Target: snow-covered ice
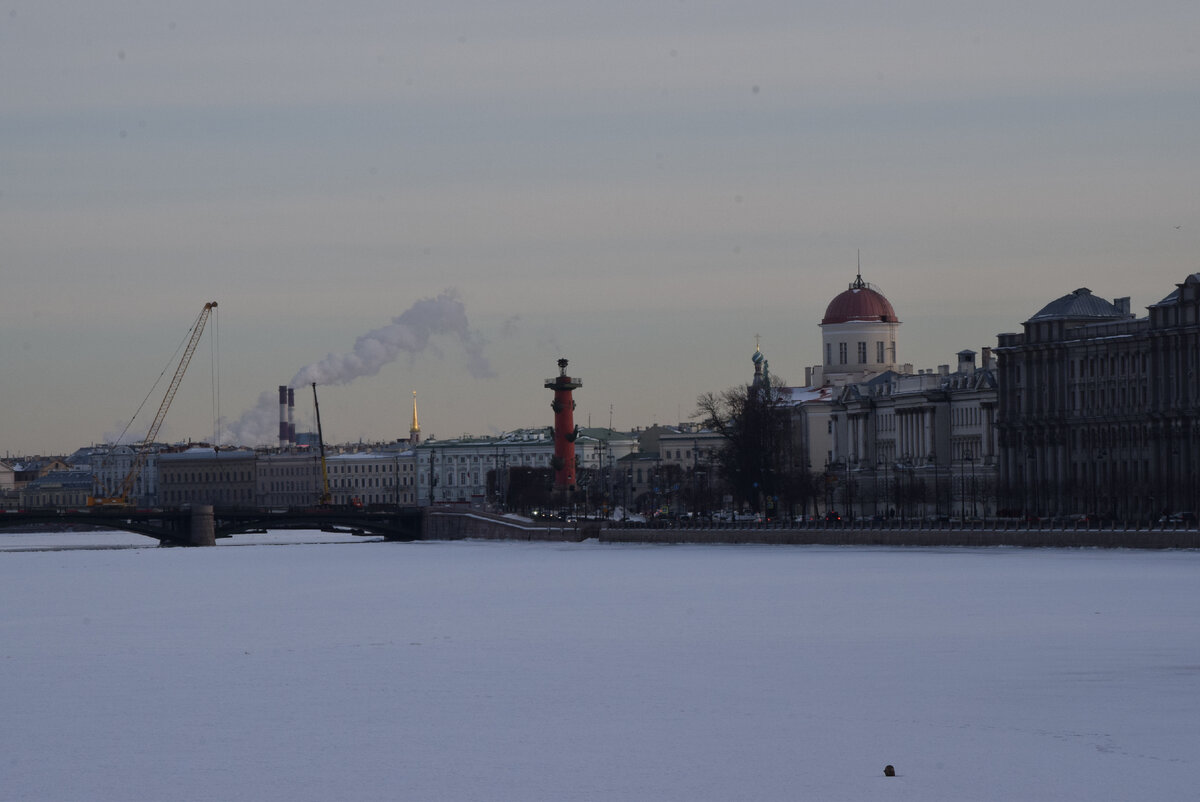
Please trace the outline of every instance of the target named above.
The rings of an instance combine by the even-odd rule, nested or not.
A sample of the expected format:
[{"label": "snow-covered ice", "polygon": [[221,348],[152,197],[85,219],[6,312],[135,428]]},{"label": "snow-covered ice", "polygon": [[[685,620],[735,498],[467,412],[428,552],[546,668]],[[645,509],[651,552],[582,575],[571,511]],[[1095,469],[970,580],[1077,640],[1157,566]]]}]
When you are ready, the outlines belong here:
[{"label": "snow-covered ice", "polygon": [[[485,542],[388,543],[282,533],[232,543],[319,541],[279,547],[19,551],[48,537],[0,534],[0,538],[0,798],[7,800],[1066,800],[1195,798],[1200,733],[1200,553],[1069,550],[604,545]],[[105,535],[106,545],[147,542],[137,536]]]}]

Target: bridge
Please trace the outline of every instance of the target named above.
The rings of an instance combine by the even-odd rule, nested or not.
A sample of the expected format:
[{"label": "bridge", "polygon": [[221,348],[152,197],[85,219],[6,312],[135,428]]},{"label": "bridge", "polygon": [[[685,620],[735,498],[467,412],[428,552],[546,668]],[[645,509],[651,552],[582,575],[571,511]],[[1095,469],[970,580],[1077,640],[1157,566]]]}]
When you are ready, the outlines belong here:
[{"label": "bridge", "polygon": [[510,540],[577,541],[594,538],[606,543],[774,544],[778,545],[965,546],[994,546],[1080,548],[1200,549],[1200,530],[1171,524],[1130,528],[1116,524],[1100,527],[1022,523],[998,520],[960,525],[922,522],[890,523],[787,524],[782,522],[758,523],[625,524],[596,521],[569,522],[517,520],[510,517],[453,507],[395,507],[383,510],[330,507],[277,510],[196,505],[183,509],[144,509],[38,510],[0,513],[0,529],[42,527],[54,530],[79,525],[133,532],[159,540],[164,545],[214,546],[216,539],[272,530],[302,529],[382,538],[391,541],[479,539]]},{"label": "bridge", "polygon": [[415,507],[397,507],[384,510],[332,507],[318,507],[303,509],[266,509],[194,505],[189,508],[163,508],[141,509],[95,507],[88,509],[40,509],[0,513],[0,529],[23,529],[34,528],[59,529],[75,526],[95,527],[136,533],[158,540],[161,544],[192,546],[214,545],[216,539],[271,530],[313,530],[362,536],[378,536],[391,541],[408,541],[422,539],[422,510]]}]

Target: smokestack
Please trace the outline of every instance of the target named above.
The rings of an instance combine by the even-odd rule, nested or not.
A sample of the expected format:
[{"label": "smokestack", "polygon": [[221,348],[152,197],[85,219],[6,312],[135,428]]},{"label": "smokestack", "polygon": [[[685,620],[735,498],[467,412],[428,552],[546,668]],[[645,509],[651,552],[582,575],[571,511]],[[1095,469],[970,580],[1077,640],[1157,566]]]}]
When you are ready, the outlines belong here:
[{"label": "smokestack", "polygon": [[294,393],[294,389],[289,387],[287,394],[287,418],[288,440],[290,445],[294,446],[296,441],[295,436],[294,411],[295,406]]},{"label": "smokestack", "polygon": [[287,412],[288,388],[285,384],[278,387],[279,397],[279,423],[278,436],[280,449],[286,448],[288,443]]}]

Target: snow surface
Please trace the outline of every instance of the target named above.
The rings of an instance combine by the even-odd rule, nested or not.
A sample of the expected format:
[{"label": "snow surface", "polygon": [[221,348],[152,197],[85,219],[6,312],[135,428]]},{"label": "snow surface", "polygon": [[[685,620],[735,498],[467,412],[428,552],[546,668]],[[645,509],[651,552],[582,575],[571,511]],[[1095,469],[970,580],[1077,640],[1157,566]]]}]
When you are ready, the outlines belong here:
[{"label": "snow surface", "polygon": [[[1136,800],[1196,798],[1200,711],[1200,552],[558,544],[497,542],[342,542],[263,547],[20,550],[56,539],[0,533],[0,798],[7,800]],[[232,544],[330,540],[322,533],[279,533]],[[133,535],[105,535],[106,546],[147,542]]]}]

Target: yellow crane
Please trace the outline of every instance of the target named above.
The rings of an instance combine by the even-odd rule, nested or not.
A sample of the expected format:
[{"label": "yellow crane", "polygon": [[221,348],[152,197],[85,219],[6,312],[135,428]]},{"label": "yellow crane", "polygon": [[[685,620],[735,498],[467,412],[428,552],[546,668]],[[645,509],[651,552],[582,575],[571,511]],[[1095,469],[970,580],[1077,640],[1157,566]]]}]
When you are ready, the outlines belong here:
[{"label": "yellow crane", "polygon": [[148,448],[154,441],[195,351],[208,320],[213,310],[217,308],[217,302],[213,301],[205,304],[192,329],[191,335],[169,386],[144,440],[135,453],[131,467],[114,495],[88,498],[88,506],[121,506],[128,505],[128,500],[138,476],[144,467],[148,454]]}]

